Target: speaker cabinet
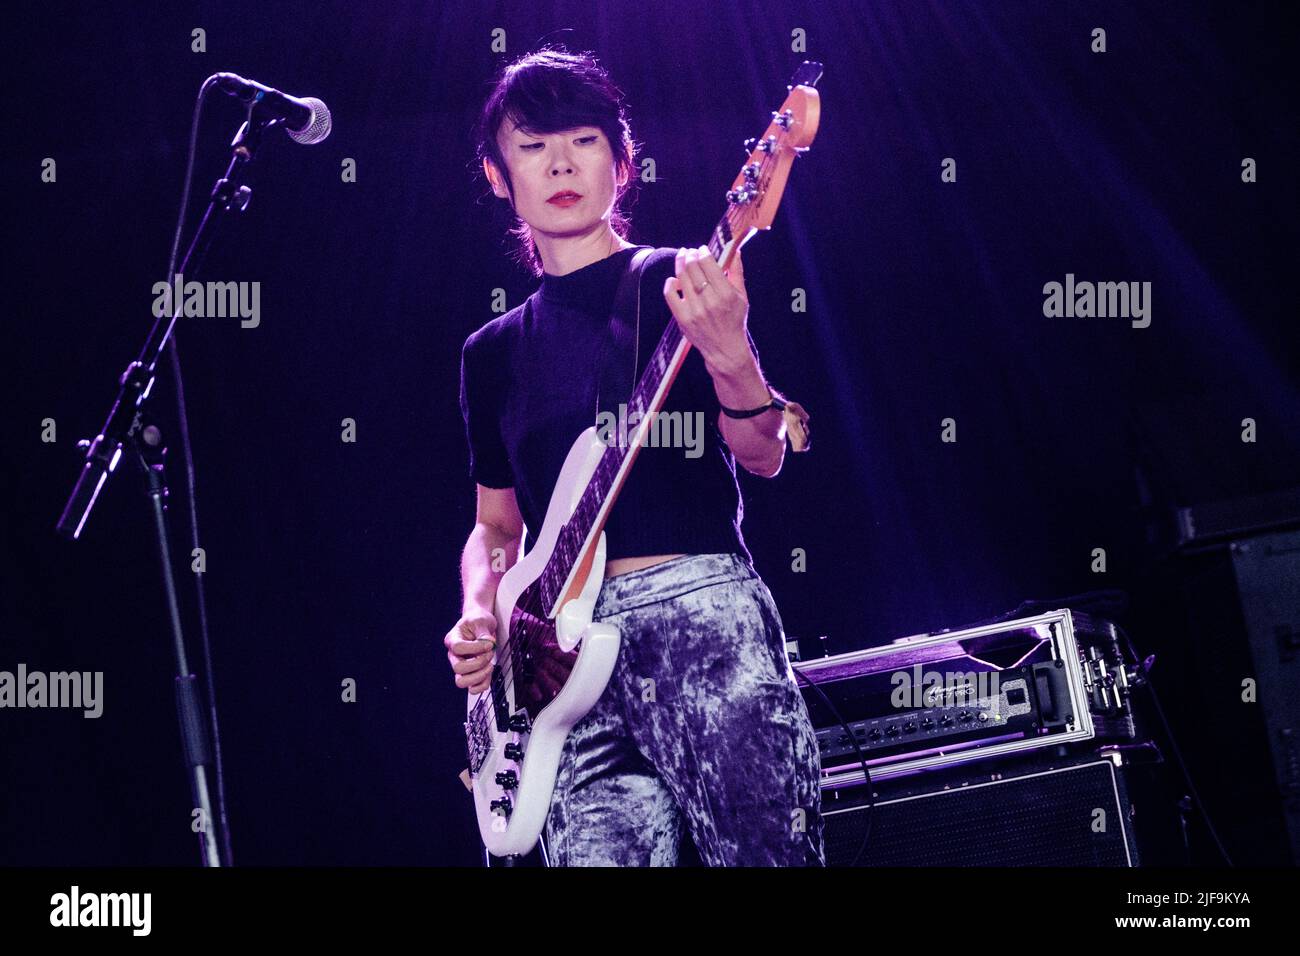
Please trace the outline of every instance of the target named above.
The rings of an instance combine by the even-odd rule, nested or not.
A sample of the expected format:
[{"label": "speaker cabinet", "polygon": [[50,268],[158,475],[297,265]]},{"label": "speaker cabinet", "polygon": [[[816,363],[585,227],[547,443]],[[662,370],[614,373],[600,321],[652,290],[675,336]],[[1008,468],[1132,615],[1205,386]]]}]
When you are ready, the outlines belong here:
[{"label": "speaker cabinet", "polygon": [[876,799],[872,810],[866,806],[864,788],[822,793],[827,863],[831,866],[848,866],[861,846],[869,813],[871,817],[871,836],[858,866],[1012,866],[1137,867],[1138,852],[1132,826],[1133,811],[1125,781],[1126,768],[1118,752],[1104,756],[1042,758],[1033,765],[1017,764],[1013,770],[998,762],[985,762],[981,769],[956,769],[874,784]]}]

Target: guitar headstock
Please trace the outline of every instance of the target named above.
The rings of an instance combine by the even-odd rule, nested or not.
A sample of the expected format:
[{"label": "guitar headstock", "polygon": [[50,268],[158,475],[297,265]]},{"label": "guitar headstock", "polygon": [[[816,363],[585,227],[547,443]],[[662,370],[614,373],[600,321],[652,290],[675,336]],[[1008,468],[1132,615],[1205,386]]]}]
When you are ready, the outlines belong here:
[{"label": "guitar headstock", "polygon": [[746,141],[747,159],[726,195],[728,208],[725,218],[731,234],[742,242],[755,230],[769,229],[782,199],[791,164],[797,156],[807,151],[816,134],[820,115],[819,95],[815,87],[823,72],[822,63],[805,61],[796,71],[788,88],[790,92],[779,108],[772,113],[772,121],[762,135]]}]

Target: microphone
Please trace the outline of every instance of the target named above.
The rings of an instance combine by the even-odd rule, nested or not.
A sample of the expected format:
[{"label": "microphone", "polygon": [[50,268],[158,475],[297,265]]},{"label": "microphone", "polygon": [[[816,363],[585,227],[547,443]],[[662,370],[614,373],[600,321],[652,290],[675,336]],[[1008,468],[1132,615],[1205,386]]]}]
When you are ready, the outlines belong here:
[{"label": "microphone", "polygon": [[285,129],[290,138],[303,145],[312,145],[322,142],[332,131],[332,120],[330,112],[324,102],[315,97],[298,98],[232,73],[222,72],[215,75],[217,85],[223,92],[237,97],[247,103],[258,101],[274,115],[285,121]]}]

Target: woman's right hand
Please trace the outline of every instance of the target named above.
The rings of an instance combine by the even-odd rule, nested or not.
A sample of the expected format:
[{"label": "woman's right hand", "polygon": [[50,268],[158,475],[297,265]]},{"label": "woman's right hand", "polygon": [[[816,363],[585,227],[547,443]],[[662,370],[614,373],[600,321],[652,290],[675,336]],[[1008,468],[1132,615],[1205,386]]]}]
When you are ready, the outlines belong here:
[{"label": "woman's right hand", "polygon": [[471,612],[462,617],[443,639],[455,677],[455,686],[467,689],[471,693],[480,693],[488,688],[492,674],[494,652],[496,641],[496,621],[493,614],[486,612]]}]

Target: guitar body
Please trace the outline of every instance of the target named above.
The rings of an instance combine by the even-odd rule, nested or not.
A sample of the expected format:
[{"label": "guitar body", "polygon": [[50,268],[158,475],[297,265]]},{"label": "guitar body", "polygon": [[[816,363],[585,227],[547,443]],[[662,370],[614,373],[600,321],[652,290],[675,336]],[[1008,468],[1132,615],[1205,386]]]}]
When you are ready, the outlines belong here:
[{"label": "guitar body", "polygon": [[[621,642],[616,628],[591,621],[604,576],[606,548],[603,530],[584,571],[580,565],[568,593],[577,594],[564,602],[554,619],[548,618],[539,603],[537,583],[553,552],[561,526],[569,519],[606,447],[593,426],[581,434],[567,454],[534,547],[501,578],[496,595],[497,645],[492,688],[469,696],[468,711],[472,718],[481,698],[486,700],[487,758],[471,777],[477,820],[485,847],[495,855],[529,853],[542,832],[554,787],[563,744],[570,729],[590,711],[609,682]],[[508,718],[526,712],[527,730],[510,728]],[[508,717],[504,731],[496,718],[501,710]],[[518,747],[520,752],[506,756],[507,743]],[[508,666],[512,680],[503,680],[502,670]]]}]

